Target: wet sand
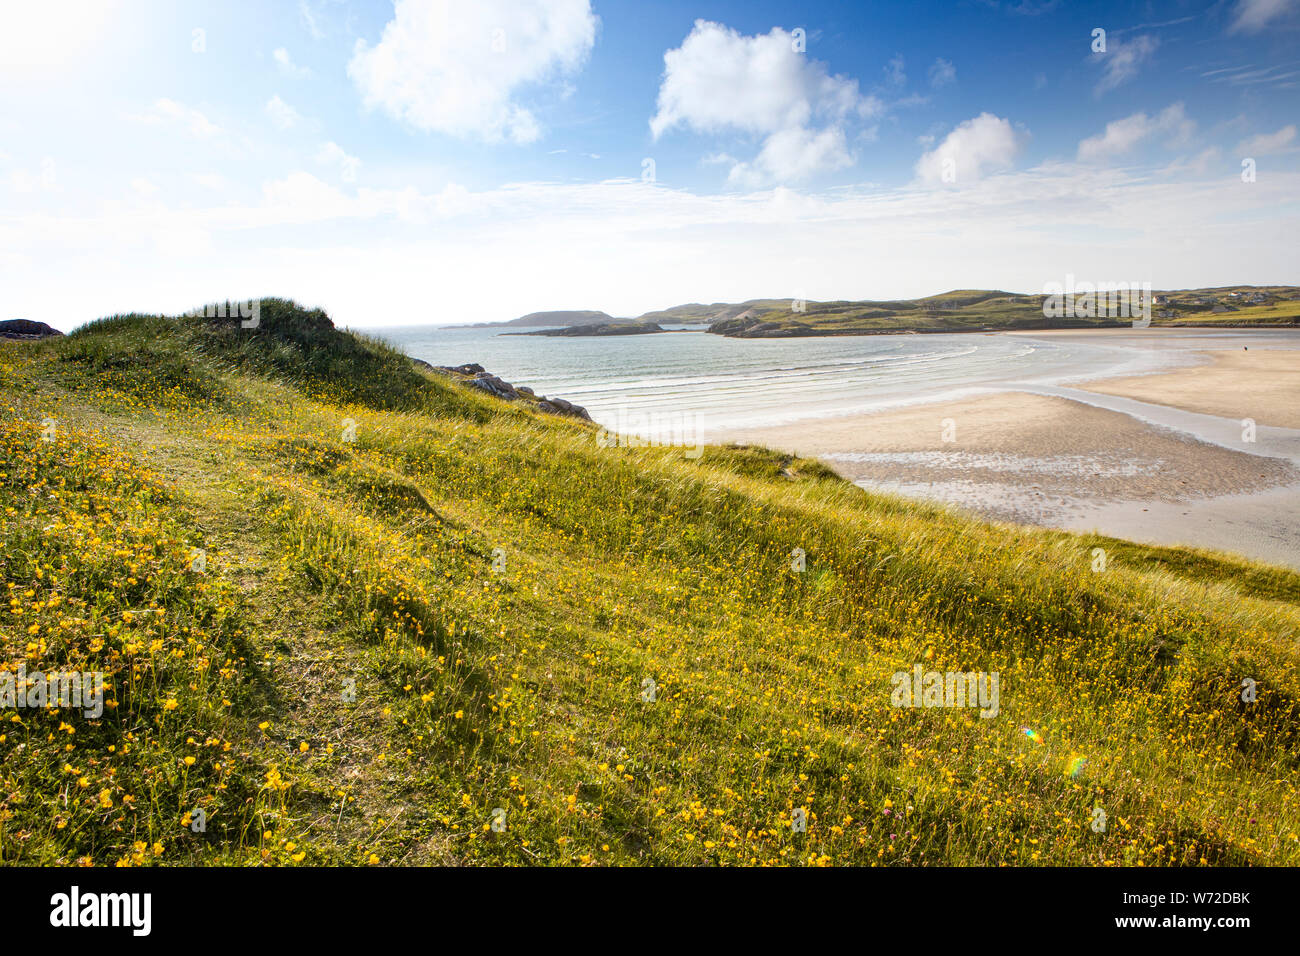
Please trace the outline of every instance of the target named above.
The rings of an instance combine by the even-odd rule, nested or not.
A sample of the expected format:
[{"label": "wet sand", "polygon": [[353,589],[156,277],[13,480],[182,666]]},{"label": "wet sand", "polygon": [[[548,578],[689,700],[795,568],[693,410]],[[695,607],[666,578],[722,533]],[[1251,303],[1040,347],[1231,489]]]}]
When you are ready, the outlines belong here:
[{"label": "wet sand", "polygon": [[1072,388],[1008,384],[1009,389],[967,399],[773,427],[729,431],[724,440],[757,443],[822,458],[844,476],[866,487],[942,501],[993,519],[1106,534],[1150,543],[1207,547],[1300,569],[1300,351],[1258,348],[1229,352],[1218,349],[1196,353],[1200,365],[1148,376],[1091,382]]}]

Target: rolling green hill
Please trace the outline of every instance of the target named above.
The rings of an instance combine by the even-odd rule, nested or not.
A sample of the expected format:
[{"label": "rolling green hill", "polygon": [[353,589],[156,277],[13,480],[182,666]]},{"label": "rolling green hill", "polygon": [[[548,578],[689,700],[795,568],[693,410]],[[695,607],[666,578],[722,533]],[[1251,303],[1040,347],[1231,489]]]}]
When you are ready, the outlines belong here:
[{"label": "rolling green hill", "polygon": [[[754,300],[738,306],[712,307],[709,332],[736,337],[787,337],[898,332],[952,332],[1131,326],[1133,318],[1080,316],[1048,317],[1044,315],[1045,296],[982,290],[957,290],[916,300],[807,302],[792,300]],[[1178,292],[1153,292],[1151,326],[1239,325],[1244,326],[1288,326],[1300,324],[1300,289],[1293,287],[1229,287]],[[690,321],[669,311],[653,314],[657,321]],[[686,306],[680,315],[701,316],[697,306]]]},{"label": "rolling green hill", "polygon": [[[0,710],[0,864],[846,864],[1295,864],[1299,863],[1300,575],[1215,554],[989,524],[853,487],[819,463],[760,448],[609,447],[588,422],[538,414],[421,370],[385,344],[336,330],[324,312],[266,299],[257,330],[222,320],[132,315],[105,319],[58,340],[0,344],[0,571],[7,601],[0,641],[4,671],[102,673],[108,682],[102,715],[41,706]],[[969,708],[894,707],[893,675],[915,669],[999,674],[997,716]]]},{"label": "rolling green hill", "polygon": [[[754,299],[739,303],[692,303],[646,313],[634,319],[617,319],[598,311],[541,312],[486,326],[558,328],[603,327],[612,335],[619,328],[636,324],[707,324],[710,332],[735,337],[791,337],[908,332],[958,332],[1130,326],[1132,318],[1079,316],[1053,317],[1044,316],[1045,295],[1028,295],[995,290],[954,290],[937,295],[908,300],[836,300]],[[1152,326],[1292,326],[1300,324],[1300,286],[1233,286],[1177,291],[1153,291]]]}]

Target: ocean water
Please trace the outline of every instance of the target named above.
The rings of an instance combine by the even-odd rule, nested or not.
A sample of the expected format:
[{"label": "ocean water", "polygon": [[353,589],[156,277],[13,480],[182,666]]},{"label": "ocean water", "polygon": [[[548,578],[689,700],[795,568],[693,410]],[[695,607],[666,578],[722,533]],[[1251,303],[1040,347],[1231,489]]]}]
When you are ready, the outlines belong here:
[{"label": "ocean water", "polygon": [[821,419],[925,402],[951,400],[1005,386],[1057,386],[1102,377],[1142,374],[1203,361],[1192,349],[1240,348],[1243,343],[1300,346],[1300,334],[1292,331],[1210,331],[1118,330],[1102,336],[1073,337],[970,333],[882,335],[784,339],[736,339],[704,333],[699,327],[667,334],[576,338],[501,335],[501,329],[409,327],[370,330],[412,356],[441,366],[474,362],[508,381],[583,405],[598,423],[621,433],[664,438],[686,433],[707,442],[717,432]]}]

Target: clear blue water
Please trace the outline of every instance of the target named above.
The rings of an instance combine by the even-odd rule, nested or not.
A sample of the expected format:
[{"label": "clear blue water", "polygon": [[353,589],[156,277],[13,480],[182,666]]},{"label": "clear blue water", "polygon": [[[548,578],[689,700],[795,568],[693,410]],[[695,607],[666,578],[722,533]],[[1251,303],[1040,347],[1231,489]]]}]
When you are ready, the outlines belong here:
[{"label": "clear blue water", "polygon": [[[1154,331],[1118,330],[1103,340],[988,334],[912,334],[790,339],[735,339],[694,331],[638,336],[568,338],[500,335],[500,329],[405,327],[371,330],[413,356],[441,366],[474,362],[512,383],[531,387],[540,395],[559,396],[586,407],[596,421],[616,431],[648,434],[658,430],[652,415],[690,416],[703,439],[718,431],[774,425],[865,412],[924,401],[945,400],[1012,385],[1060,385],[1103,376],[1137,374],[1197,361],[1190,348],[1231,348],[1275,334],[1267,332],[1210,332],[1174,337]],[[1294,332],[1278,332],[1290,344],[1300,344]]]}]

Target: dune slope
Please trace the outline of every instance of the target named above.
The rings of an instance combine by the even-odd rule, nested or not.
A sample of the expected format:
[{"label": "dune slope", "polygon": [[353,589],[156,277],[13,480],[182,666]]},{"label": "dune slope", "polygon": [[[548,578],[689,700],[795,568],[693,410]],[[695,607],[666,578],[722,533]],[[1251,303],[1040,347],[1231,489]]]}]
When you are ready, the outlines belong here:
[{"label": "dune slope", "polygon": [[[62,339],[0,347],[0,571],[8,604],[0,634],[5,668],[106,674],[103,715],[36,707],[0,710],[0,863],[983,864],[1295,864],[1300,861],[1298,779],[1300,575],[1219,555],[977,522],[853,487],[816,462],[756,447],[714,447],[691,459],[681,449],[607,447],[589,423],[540,415],[423,372],[385,345],[335,330],[324,313],[268,300],[258,330],[212,319],[126,316],[103,320]],[[998,673],[998,709],[892,706],[893,674],[922,670]]]}]

